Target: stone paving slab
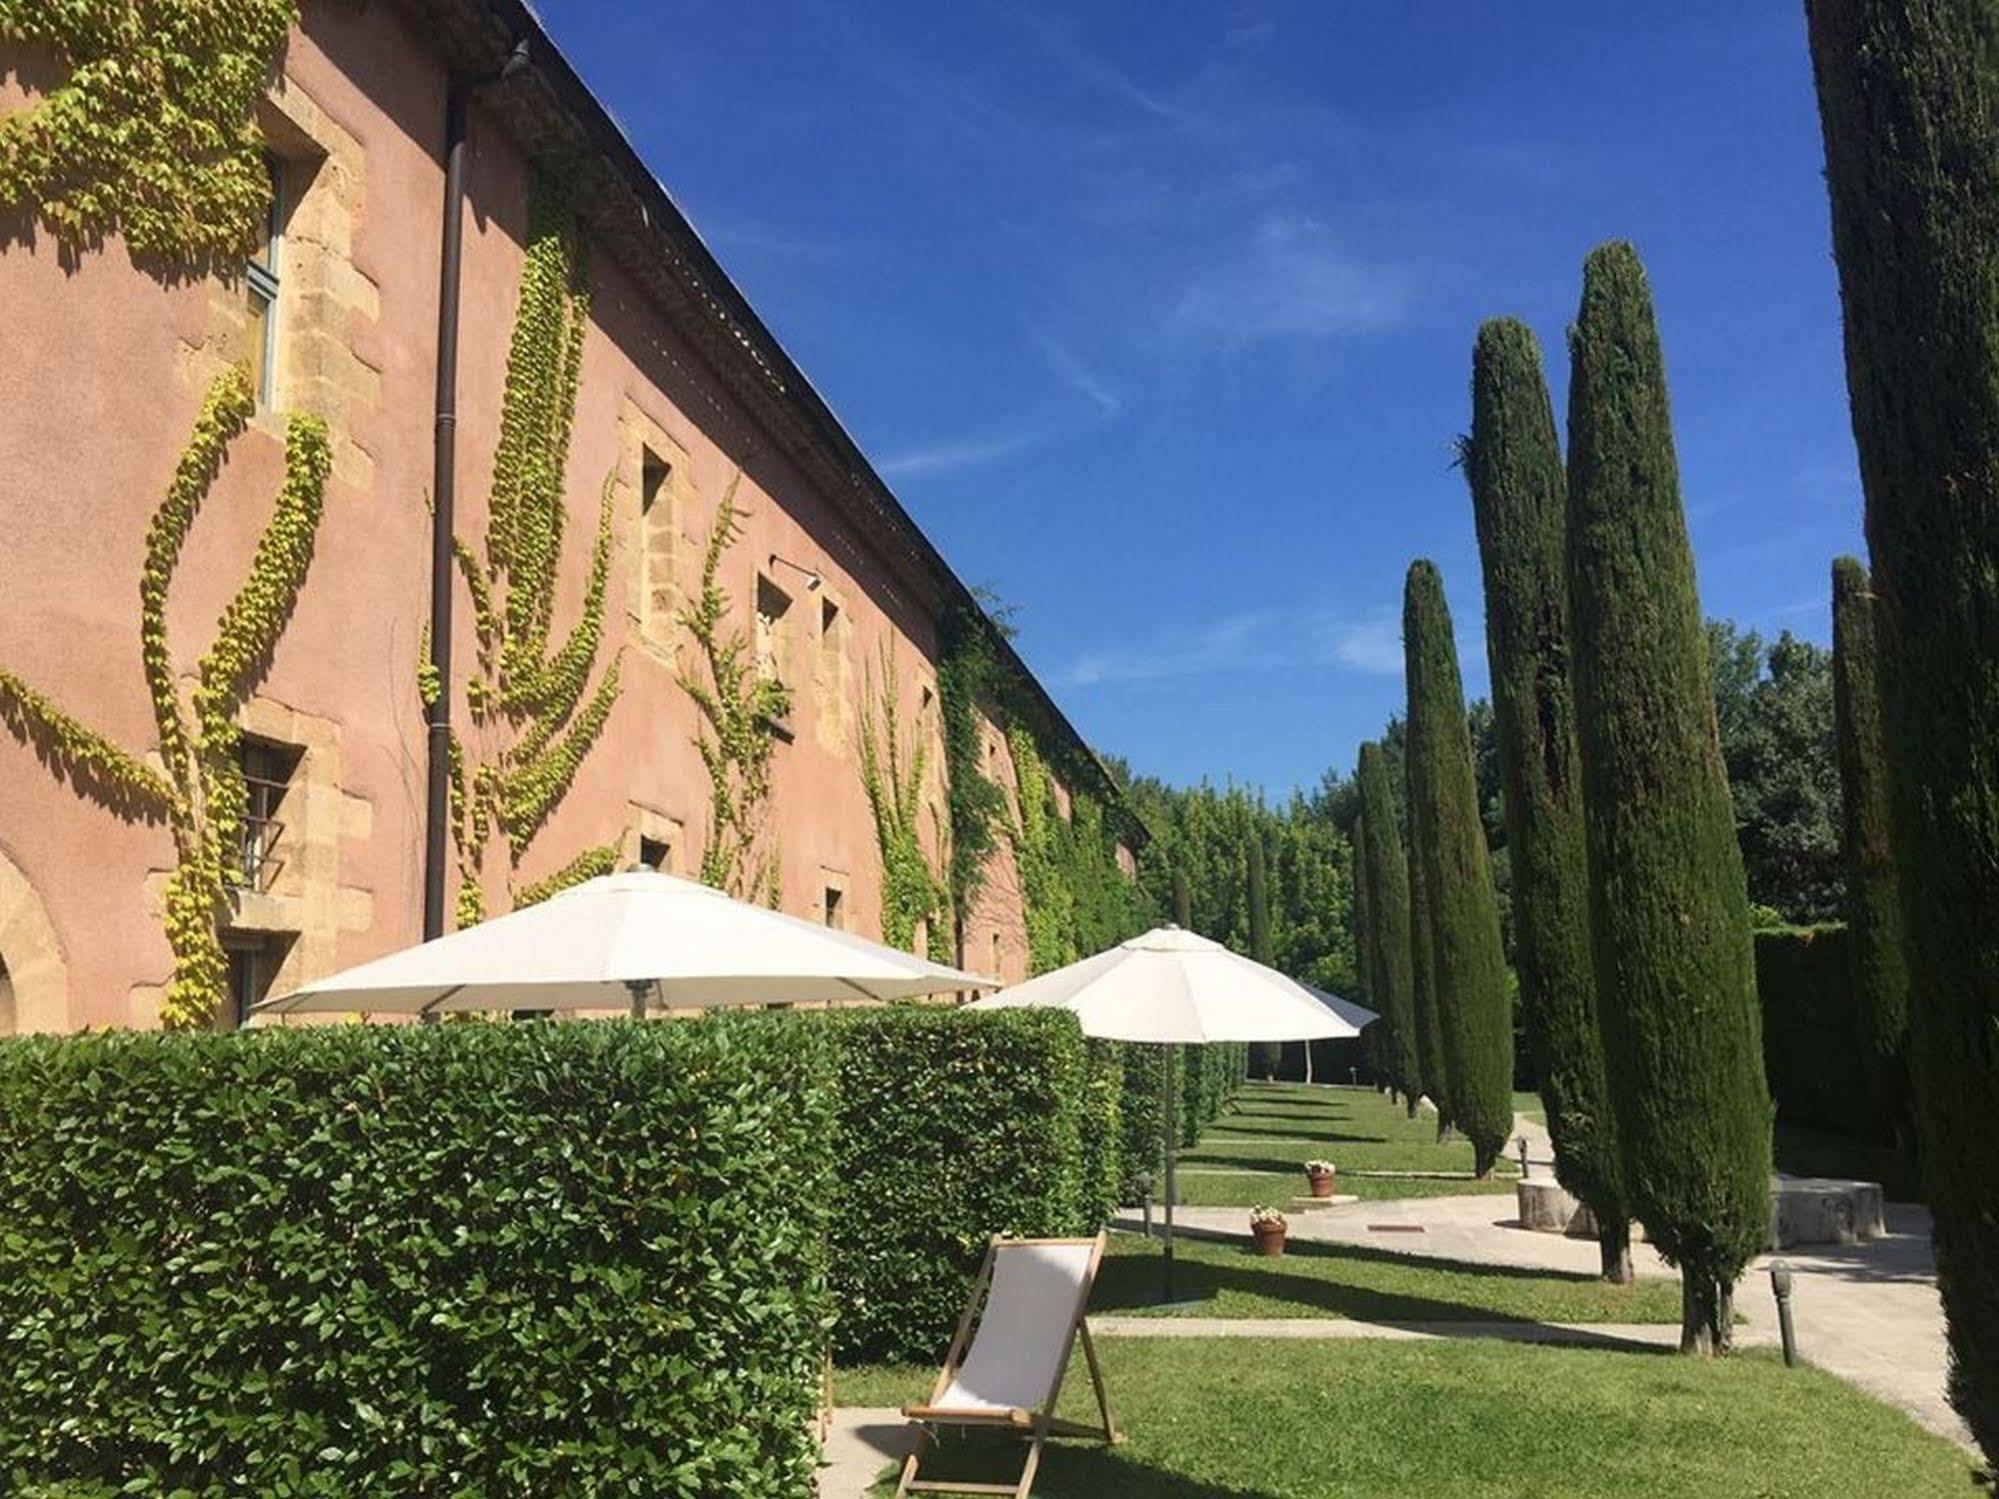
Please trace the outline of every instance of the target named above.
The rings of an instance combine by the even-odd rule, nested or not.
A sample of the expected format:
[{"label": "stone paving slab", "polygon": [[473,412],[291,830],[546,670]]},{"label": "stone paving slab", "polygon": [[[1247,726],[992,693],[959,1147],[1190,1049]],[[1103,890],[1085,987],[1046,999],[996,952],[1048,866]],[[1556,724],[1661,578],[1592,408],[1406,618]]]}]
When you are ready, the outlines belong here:
[{"label": "stone paving slab", "polygon": [[896,1408],[841,1407],[833,1410],[830,1430],[823,1449],[818,1479],[818,1499],[863,1499],[885,1465],[907,1455],[915,1429]]}]

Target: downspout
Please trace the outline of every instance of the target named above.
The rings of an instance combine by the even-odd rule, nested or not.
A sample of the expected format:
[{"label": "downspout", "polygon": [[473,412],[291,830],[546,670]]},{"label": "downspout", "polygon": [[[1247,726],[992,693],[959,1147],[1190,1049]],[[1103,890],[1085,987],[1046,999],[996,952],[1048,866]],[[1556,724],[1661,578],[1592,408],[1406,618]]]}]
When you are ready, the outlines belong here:
[{"label": "downspout", "polygon": [[465,151],[471,94],[518,73],[529,62],[526,39],[517,42],[500,70],[479,78],[453,78],[447,93],[434,426],[429,651],[432,697],[426,708],[427,768],[423,908],[423,936],[426,941],[443,935],[450,812],[450,728],[456,404]]}]

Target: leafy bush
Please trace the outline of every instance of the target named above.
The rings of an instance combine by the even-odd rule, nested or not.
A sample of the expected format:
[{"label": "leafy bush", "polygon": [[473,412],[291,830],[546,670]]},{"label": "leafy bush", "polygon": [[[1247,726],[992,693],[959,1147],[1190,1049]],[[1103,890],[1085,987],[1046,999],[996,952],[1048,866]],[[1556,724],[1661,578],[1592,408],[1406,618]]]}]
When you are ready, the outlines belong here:
[{"label": "leafy bush", "polygon": [[1867,1070],[1871,1054],[1863,1043],[1846,950],[1847,932],[1842,924],[1760,930],[1755,936],[1757,983],[1763,1014],[1762,1030],[1766,1077],[1781,1121],[1853,1136],[1873,1135],[1875,1093]]},{"label": "leafy bush", "polygon": [[[995,1231],[1038,1236],[1094,1232],[1105,1204],[1091,1177],[1103,1168],[1100,1145],[1104,1080],[1092,1081],[1092,1061],[1073,1015],[1036,1009],[973,1013],[896,1005],[832,1018],[839,1045],[840,1115],[832,1150],[837,1199],[831,1239],[831,1271],[838,1316],[833,1339],[841,1358],[934,1360],[942,1355],[989,1239]],[[1085,1128],[1095,1099],[1099,1123]]]},{"label": "leafy bush", "polygon": [[824,1030],[736,1018],[679,1024],[488,1024],[18,1040],[0,1045],[0,1370],[0,1471],[10,1492],[175,1495],[529,1494],[810,1495],[815,1478],[811,1425],[830,1310],[824,1260],[830,1062]]},{"label": "leafy bush", "polygon": [[1122,1086],[1119,1121],[1122,1144],[1120,1200],[1129,1204],[1141,1200],[1139,1177],[1150,1176],[1154,1192],[1158,1192],[1163,1166],[1163,1047],[1144,1043],[1122,1043]]}]

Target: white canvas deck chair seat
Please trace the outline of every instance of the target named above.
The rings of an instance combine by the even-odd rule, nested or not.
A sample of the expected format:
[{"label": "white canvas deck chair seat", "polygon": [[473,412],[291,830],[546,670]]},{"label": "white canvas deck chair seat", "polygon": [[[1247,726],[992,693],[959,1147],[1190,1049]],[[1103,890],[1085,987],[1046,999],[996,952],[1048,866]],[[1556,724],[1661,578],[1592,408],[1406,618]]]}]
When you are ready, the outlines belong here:
[{"label": "white canvas deck chair seat", "polygon": [[[1027,1499],[1049,1435],[1096,1437],[1109,1444],[1118,1441],[1084,1313],[1106,1244],[1103,1233],[1088,1239],[992,1239],[929,1402],[904,1407],[904,1414],[922,1425],[916,1445],[904,1463],[896,1496],[917,1492],[997,1494]],[[1030,1441],[1022,1473],[1013,1484],[918,1479],[919,1464],[933,1430],[948,1427],[1016,1432]],[[1053,1412],[1075,1341],[1080,1336],[1102,1420],[1101,1428],[1056,1419]]]}]

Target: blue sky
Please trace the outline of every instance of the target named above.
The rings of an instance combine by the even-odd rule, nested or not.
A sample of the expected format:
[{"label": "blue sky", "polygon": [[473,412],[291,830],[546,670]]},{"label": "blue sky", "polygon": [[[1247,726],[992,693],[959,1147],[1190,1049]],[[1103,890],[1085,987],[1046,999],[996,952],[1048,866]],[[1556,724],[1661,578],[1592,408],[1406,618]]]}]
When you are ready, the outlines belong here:
[{"label": "blue sky", "polygon": [[1444,571],[1472,694],[1486,687],[1475,536],[1451,443],[1468,424],[1469,349],[1482,317],[1524,316],[1541,336],[1560,413],[1582,257],[1604,238],[1630,237],[1647,263],[1660,312],[1704,607],[1752,628],[1828,638],[1828,559],[1862,547],[1819,143],[1801,8],[1794,0],[1484,5],[1457,0],[1057,5],[1040,0],[699,4],[550,0],[551,29],[753,301],[960,573],[1018,605],[1021,649],[1091,742],[1165,778],[1306,786],[1353,754],[1400,703],[1399,587],[1409,559],[1429,555]]}]

